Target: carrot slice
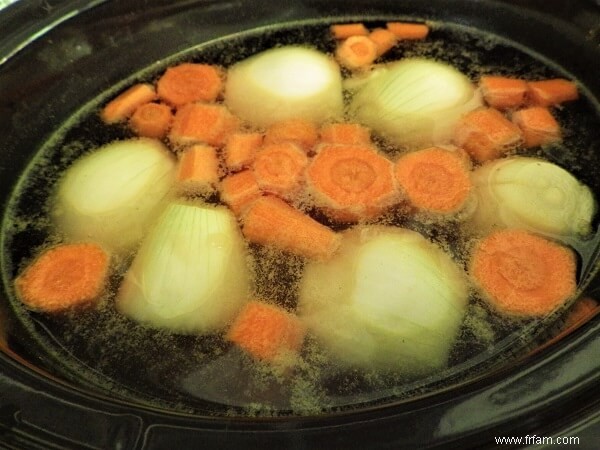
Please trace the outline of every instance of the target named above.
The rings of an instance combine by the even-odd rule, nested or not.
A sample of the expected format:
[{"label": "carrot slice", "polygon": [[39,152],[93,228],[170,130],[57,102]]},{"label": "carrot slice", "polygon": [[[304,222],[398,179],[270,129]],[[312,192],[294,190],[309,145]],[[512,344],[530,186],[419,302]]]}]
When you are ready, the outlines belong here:
[{"label": "carrot slice", "polygon": [[218,147],[224,144],[229,135],[235,131],[239,125],[239,119],[232,115],[225,106],[216,104],[192,103],[185,105],[177,110],[169,136],[169,138],[174,145],[179,146],[195,143],[205,143],[209,145]]},{"label": "carrot slice", "polygon": [[221,70],[215,66],[204,64],[184,63],[179,65],[168,68],[160,78],[157,83],[157,92],[159,97],[166,102],[176,107],[189,103],[200,101],[209,102],[216,100],[223,88],[223,76]]},{"label": "carrot slice", "polygon": [[330,258],[338,248],[341,242],[340,236],[329,228],[321,224],[305,214],[291,206],[284,201],[274,196],[262,196],[249,205],[242,218],[242,231],[244,235],[250,242],[273,247],[295,254],[309,258],[324,260]]},{"label": "carrot slice", "polygon": [[382,212],[384,208],[390,206],[397,198],[397,190],[393,173],[393,166],[391,162],[379,154],[372,146],[323,144],[307,170],[307,178],[309,190],[315,199],[317,206],[322,207],[332,219],[346,221],[355,221],[371,218]]},{"label": "carrot slice", "polygon": [[549,313],[566,301],[576,291],[576,261],[574,253],[568,248],[543,238],[522,230],[509,229],[496,232],[483,239],[474,251],[470,265],[470,271],[488,301],[500,311],[510,315],[527,316],[539,316]]},{"label": "carrot slice", "polygon": [[307,152],[311,150],[318,141],[318,131],[317,127],[313,122],[303,119],[290,119],[272,124],[266,131],[264,142],[266,144],[275,144],[285,142],[294,142]]},{"label": "carrot slice", "polygon": [[479,83],[484,99],[489,106],[499,109],[503,109],[516,108],[521,106],[525,103],[528,86],[526,81],[521,79],[499,76],[482,76]]},{"label": "carrot slice", "polygon": [[77,306],[85,305],[97,299],[104,287],[108,272],[109,256],[98,244],[88,243],[80,244],[63,244],[45,251],[16,278],[15,286],[19,297],[24,304],[32,309],[47,312],[58,312]]},{"label": "carrot slice", "polygon": [[308,159],[304,151],[294,144],[290,142],[266,145],[257,152],[252,168],[256,180],[261,190],[286,198],[298,193],[304,178],[305,170],[308,164]]},{"label": "carrot slice", "polygon": [[333,123],[322,126],[320,132],[321,142],[328,143],[356,145],[371,145],[371,138],[369,129],[359,124],[351,123]]},{"label": "carrot slice", "polygon": [[523,137],[525,147],[533,147],[561,141],[561,131],[560,126],[549,110],[544,107],[529,107],[515,112],[512,116],[512,120],[521,130]]},{"label": "carrot slice", "polygon": [[260,301],[252,301],[247,304],[234,321],[227,334],[227,338],[256,358],[272,362],[278,358],[290,353],[298,352],[302,346],[306,332],[306,328],[299,318],[280,307]]},{"label": "carrot slice", "polygon": [[261,191],[251,170],[243,170],[243,171],[230,175],[221,180],[220,190],[221,196],[221,200],[230,207],[230,208],[237,216],[254,200],[261,196]]},{"label": "carrot slice", "polygon": [[388,22],[386,25],[388,30],[394,34],[398,39],[405,40],[418,40],[426,38],[429,33],[429,28],[426,24],[422,24],[401,22]]},{"label": "carrot slice", "polygon": [[564,327],[567,328],[571,327],[588,319],[592,317],[596,312],[600,311],[600,306],[596,300],[590,297],[586,297],[577,301],[571,308],[567,317],[565,321]]},{"label": "carrot slice", "polygon": [[349,23],[347,24],[337,24],[331,25],[330,30],[332,34],[335,39],[343,40],[348,38],[352,36],[366,36],[370,33],[363,23]]},{"label": "carrot slice", "polygon": [[528,94],[531,104],[538,106],[551,106],[578,99],[579,97],[578,89],[576,84],[566,79],[549,79],[551,80],[533,81],[528,82]]},{"label": "carrot slice", "polygon": [[166,136],[171,126],[173,119],[173,115],[171,109],[168,105],[160,103],[146,103],[137,108],[131,117],[129,124],[133,131],[139,136],[161,139]]},{"label": "carrot slice", "polygon": [[335,54],[338,61],[342,66],[352,70],[365,68],[374,62],[378,55],[378,49],[377,44],[366,36],[352,36],[338,44]]},{"label": "carrot slice", "polygon": [[215,188],[219,180],[219,160],[216,148],[202,144],[195,144],[188,148],[182,153],[178,163],[177,175],[176,178],[182,191],[191,194],[204,194],[211,193]]},{"label": "carrot slice", "polygon": [[250,166],[254,160],[256,152],[263,145],[263,135],[259,133],[235,133],[230,135],[225,144],[225,164],[228,170],[234,172],[239,171]]},{"label": "carrot slice", "polygon": [[467,114],[460,120],[455,129],[454,136],[454,141],[456,145],[466,150],[476,161],[481,162],[497,158],[518,146],[522,140],[520,129],[514,124],[504,117],[504,115],[494,108],[483,108],[471,112]]},{"label": "carrot slice", "polygon": [[398,40],[397,36],[393,33],[387,29],[383,28],[376,28],[367,36],[377,45],[377,53],[378,57],[386,53],[395,46]]},{"label": "carrot slice", "polygon": [[413,152],[402,157],[396,162],[395,173],[401,188],[405,193],[412,204],[419,209],[440,213],[451,213],[456,211],[464,205],[472,189],[472,184],[469,172],[469,164],[465,159],[465,155],[458,152],[435,147]]},{"label": "carrot slice", "polygon": [[108,103],[101,111],[101,118],[106,123],[111,124],[123,121],[129,118],[139,106],[152,101],[156,99],[156,93],[154,88],[151,84],[141,83],[133,86],[120,94]]}]

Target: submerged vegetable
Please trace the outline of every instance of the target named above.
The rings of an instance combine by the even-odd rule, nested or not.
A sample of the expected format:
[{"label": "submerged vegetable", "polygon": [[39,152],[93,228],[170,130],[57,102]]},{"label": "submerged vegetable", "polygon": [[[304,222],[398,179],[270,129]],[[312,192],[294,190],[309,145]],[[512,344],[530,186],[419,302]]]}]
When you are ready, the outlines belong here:
[{"label": "submerged vegetable", "polygon": [[137,321],[153,326],[183,333],[210,333],[225,327],[246,301],[248,293],[247,255],[235,218],[226,208],[190,203],[172,203],[167,208],[140,248],[120,287],[115,304],[119,311]]},{"label": "submerged vegetable", "polygon": [[418,233],[405,229],[389,227],[365,227],[346,232],[341,249],[328,263],[313,263],[307,266],[301,284],[299,298],[299,314],[319,340],[330,352],[332,356],[347,365],[368,368],[392,369],[411,372],[427,372],[444,366],[465,312],[468,296],[464,273],[458,268],[449,256]]},{"label": "submerged vegetable", "polygon": [[473,227],[477,232],[484,233],[495,227],[518,227],[541,233],[552,235],[570,235],[574,234],[585,235],[591,231],[591,223],[595,210],[595,202],[591,190],[562,168],[550,162],[534,158],[516,156],[489,162],[473,172],[473,180],[478,206],[472,218]]},{"label": "submerged vegetable", "polygon": [[175,159],[165,146],[157,140],[141,138],[110,143],[75,162],[66,172],[59,185],[55,205],[52,212],[60,231],[64,233],[70,241],[93,240],[109,250],[119,251],[128,250],[143,237],[156,214],[161,202],[172,186],[175,174]]}]

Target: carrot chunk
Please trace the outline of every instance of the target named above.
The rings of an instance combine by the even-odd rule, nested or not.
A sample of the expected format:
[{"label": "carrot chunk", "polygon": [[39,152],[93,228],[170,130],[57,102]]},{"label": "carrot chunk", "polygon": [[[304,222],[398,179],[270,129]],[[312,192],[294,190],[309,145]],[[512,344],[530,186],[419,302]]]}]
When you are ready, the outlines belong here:
[{"label": "carrot chunk", "polygon": [[302,346],[306,332],[306,328],[299,318],[280,307],[256,300],[248,303],[236,318],[227,334],[227,338],[259,360],[272,361],[287,354],[298,352]]},{"label": "carrot chunk", "polygon": [[454,142],[460,147],[466,150],[476,161],[481,162],[497,158],[509,151],[517,147],[520,143],[522,138],[519,128],[507,119],[498,110],[491,108],[483,108],[471,112],[467,114],[460,120],[455,129],[454,136]]},{"label": "carrot chunk", "polygon": [[330,30],[334,38],[341,40],[346,39],[352,36],[367,36],[369,33],[367,29],[364,24],[360,23],[350,23],[348,24],[337,24],[331,25]]},{"label": "carrot chunk", "polygon": [[366,36],[352,36],[338,44],[335,54],[336,58],[341,65],[352,70],[365,68],[374,62],[378,55],[378,49],[377,44]]},{"label": "carrot chunk", "polygon": [[80,244],[63,244],[48,250],[43,253],[16,278],[15,286],[19,297],[24,304],[32,309],[47,312],[57,312],[93,302],[100,294],[104,287],[108,272],[109,256],[98,244],[88,243]]},{"label": "carrot chunk", "polygon": [[359,124],[349,123],[333,123],[321,126],[320,134],[321,142],[328,143],[354,145],[371,145],[371,138],[369,129]]},{"label": "carrot chunk", "polygon": [[141,83],[133,86],[120,94],[105,105],[101,112],[101,118],[106,123],[111,124],[124,121],[130,117],[139,106],[152,101],[156,99],[156,93],[154,88],[151,84]]},{"label": "carrot chunk", "polygon": [[287,198],[294,194],[297,194],[304,179],[305,170],[308,164],[308,158],[303,150],[293,143],[289,142],[275,144],[267,144],[257,152],[252,168],[254,175],[259,186],[263,191]]},{"label": "carrot chunk", "polygon": [[479,83],[484,99],[489,106],[499,109],[503,109],[516,108],[521,106],[525,103],[528,86],[526,81],[521,79],[499,76],[482,76]]},{"label": "carrot chunk", "polygon": [[239,125],[239,119],[232,115],[224,105],[197,103],[189,103],[177,110],[169,136],[170,141],[177,146],[181,146],[194,143],[204,143],[209,145],[218,147],[224,144],[231,133],[235,131]]},{"label": "carrot chunk", "polygon": [[243,170],[243,171],[230,175],[221,180],[220,190],[221,196],[221,200],[230,207],[230,208],[237,216],[254,200],[261,196],[261,191],[251,170]]},{"label": "carrot chunk", "polygon": [[298,255],[319,260],[325,260],[331,257],[338,248],[341,242],[340,236],[329,228],[321,224],[277,197],[269,196],[263,196],[254,201],[246,210],[242,220],[242,231],[244,235],[250,242],[273,247]]},{"label": "carrot chunk", "polygon": [[171,109],[168,105],[159,103],[146,103],[137,108],[131,117],[129,124],[133,131],[139,136],[161,139],[166,136],[171,126],[173,119],[173,115]]},{"label": "carrot chunk", "polygon": [[219,160],[216,148],[202,144],[195,144],[185,150],[181,155],[179,160],[176,178],[180,188],[185,192],[191,194],[206,194],[213,191],[219,180]]},{"label": "carrot chunk", "polygon": [[538,106],[551,106],[578,99],[579,97],[578,89],[576,84],[566,79],[549,79],[551,80],[533,81],[528,82],[528,94],[531,104]]},{"label": "carrot chunk", "polygon": [[426,24],[422,24],[401,22],[388,22],[386,25],[388,30],[394,34],[398,39],[405,40],[418,40],[426,38],[429,33],[429,28]]},{"label": "carrot chunk", "polygon": [[254,160],[256,152],[263,145],[263,135],[259,133],[235,133],[230,135],[225,144],[225,163],[226,167],[229,171],[236,172],[249,167]]},{"label": "carrot chunk", "polygon": [[216,100],[223,88],[223,78],[221,70],[215,66],[204,64],[184,63],[179,65],[168,68],[160,78],[157,83],[157,92],[159,97],[164,101],[176,107],[189,103],[200,101],[209,102]]},{"label": "carrot chunk", "polygon": [[395,173],[401,188],[405,193],[412,204],[419,209],[440,213],[451,213],[456,211],[464,205],[472,189],[472,184],[469,171],[470,167],[464,154],[458,152],[435,147],[413,152],[402,157],[396,162]]},{"label": "carrot chunk", "polygon": [[382,212],[384,208],[390,206],[397,198],[397,190],[393,173],[393,166],[391,162],[379,154],[372,146],[323,144],[307,170],[307,179],[309,191],[315,199],[317,206],[322,207],[332,219],[346,221],[355,221],[371,218]]},{"label": "carrot chunk", "polygon": [[378,57],[386,53],[395,46],[398,40],[397,36],[393,33],[387,29],[383,28],[376,28],[368,35],[369,39],[370,39],[376,44]]},{"label": "carrot chunk", "polygon": [[318,141],[318,131],[317,127],[313,122],[303,119],[290,119],[272,124],[266,131],[264,142],[266,144],[275,144],[285,142],[294,142],[307,152],[311,150]]},{"label": "carrot chunk", "polygon": [[561,141],[561,131],[560,126],[549,110],[544,107],[531,107],[514,112],[512,116],[512,120],[521,130],[525,147],[533,147]]},{"label": "carrot chunk", "polygon": [[568,328],[584,321],[592,317],[596,313],[600,310],[600,306],[597,301],[590,297],[584,297],[586,298],[579,299],[571,308],[567,317],[565,321],[564,327]]},{"label": "carrot chunk", "polygon": [[574,253],[568,248],[543,238],[522,230],[509,229],[493,233],[481,241],[473,253],[470,265],[470,271],[476,282],[481,288],[487,300],[500,311],[510,315],[525,316],[539,316],[549,313],[562,304],[576,292],[576,261]]}]

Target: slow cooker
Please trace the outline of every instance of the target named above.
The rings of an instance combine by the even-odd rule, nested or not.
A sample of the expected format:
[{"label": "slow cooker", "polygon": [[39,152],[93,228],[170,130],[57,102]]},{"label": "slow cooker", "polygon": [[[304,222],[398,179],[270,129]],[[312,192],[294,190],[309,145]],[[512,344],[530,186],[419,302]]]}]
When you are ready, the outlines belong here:
[{"label": "slow cooker", "polygon": [[[394,449],[399,448],[537,448],[564,443],[569,448],[597,449],[600,438],[600,362],[600,308],[590,312],[583,320],[566,325],[562,316],[544,322],[533,338],[519,346],[510,345],[479,355],[476,361],[424,386],[416,386],[405,395],[353,401],[320,414],[285,414],[253,417],[212,407],[192,407],[132,393],[80,364],[71,362],[59,342],[47,343],[45,324],[22,317],[10,299],[10,279],[5,266],[0,304],[0,443],[3,448],[36,449],[92,448],[139,449],[188,448]],[[47,185],[36,185],[17,201],[13,199],[15,187],[34,156],[81,107],[131,77],[193,48],[206,46],[208,54],[217,57],[222,48],[249,36],[254,45],[266,45],[260,36],[278,39],[313,23],[400,20],[429,22],[467,35],[482,33],[504,42],[500,49],[490,44],[489,53],[508,60],[525,55],[579,81],[590,120],[584,141],[590,158],[579,164],[555,154],[556,159],[569,166],[600,197],[600,134],[597,127],[600,122],[600,4],[595,0],[429,0],[359,0],[213,1],[81,1],[77,0],[35,1],[21,0],[0,9],[0,189],[3,211],[9,206],[36,215]],[[587,255],[592,262],[579,297],[599,298],[598,250]],[[25,227],[12,235],[11,247],[37,246],[45,239],[42,231]],[[3,264],[13,256],[3,243]]]}]

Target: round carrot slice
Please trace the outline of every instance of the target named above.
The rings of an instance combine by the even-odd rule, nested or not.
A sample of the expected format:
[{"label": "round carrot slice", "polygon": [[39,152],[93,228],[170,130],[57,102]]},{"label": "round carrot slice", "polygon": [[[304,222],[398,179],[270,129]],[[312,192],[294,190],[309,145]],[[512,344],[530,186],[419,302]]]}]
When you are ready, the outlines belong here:
[{"label": "round carrot slice", "polygon": [[177,107],[191,102],[202,101],[210,102],[215,100],[221,92],[223,87],[223,81],[221,75],[221,71],[215,66],[204,64],[183,63],[183,64],[168,68],[157,83],[157,92],[159,97],[166,102]]},{"label": "round carrot slice", "polygon": [[543,238],[522,230],[509,229],[493,233],[481,241],[473,253],[470,270],[477,283],[482,289],[487,300],[500,311],[510,315],[525,316],[541,316],[551,312],[576,292],[576,261],[574,253],[568,248]]},{"label": "round carrot slice", "polygon": [[399,159],[395,167],[395,174],[400,185],[410,201],[417,208],[438,213],[449,213],[457,211],[464,205],[472,188],[467,161],[459,152],[433,147],[428,149],[410,153]]},{"label": "round carrot slice", "polygon": [[260,188],[264,191],[285,197],[297,191],[303,181],[305,168],[308,164],[308,159],[304,151],[292,142],[284,142],[282,143],[266,145],[257,152],[253,166],[253,172],[256,180]]}]

